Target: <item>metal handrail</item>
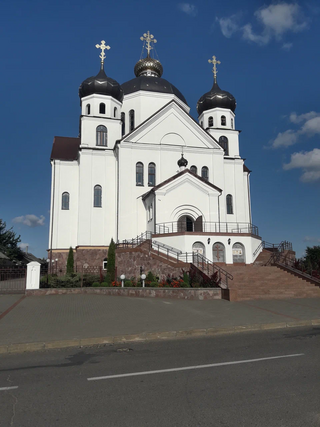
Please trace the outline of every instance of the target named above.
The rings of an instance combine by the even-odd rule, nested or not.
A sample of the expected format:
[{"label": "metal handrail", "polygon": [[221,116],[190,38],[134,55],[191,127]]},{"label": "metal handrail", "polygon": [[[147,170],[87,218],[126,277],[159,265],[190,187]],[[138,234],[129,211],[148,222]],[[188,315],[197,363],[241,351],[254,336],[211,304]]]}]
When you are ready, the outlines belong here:
[{"label": "metal handrail", "polygon": [[187,252],[183,253],[179,256],[179,260],[184,262],[193,264],[201,271],[210,277],[213,274],[217,272],[218,274],[218,283],[220,287],[225,289],[228,288],[228,280],[233,280],[233,276],[228,272],[221,267],[215,264],[202,255],[198,253],[194,252]]},{"label": "metal handrail", "polygon": [[249,234],[259,236],[258,227],[250,223],[240,222],[202,222],[198,224],[195,222],[187,225],[178,221],[179,222],[170,222],[160,223],[156,224],[156,229],[154,234],[162,234],[182,232],[192,232],[196,233],[198,232],[221,233],[228,233]]}]

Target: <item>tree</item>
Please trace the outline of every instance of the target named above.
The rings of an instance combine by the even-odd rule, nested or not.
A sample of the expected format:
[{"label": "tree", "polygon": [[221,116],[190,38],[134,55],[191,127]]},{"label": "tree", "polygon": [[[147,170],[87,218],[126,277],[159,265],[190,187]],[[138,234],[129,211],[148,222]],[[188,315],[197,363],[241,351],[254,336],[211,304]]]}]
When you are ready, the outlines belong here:
[{"label": "tree", "polygon": [[74,273],[74,258],[73,251],[72,247],[70,247],[67,261],[67,274],[71,274]]},{"label": "tree", "polygon": [[116,246],[112,238],[111,240],[108,251],[107,264],[107,271],[110,276],[110,280],[113,281],[115,280],[115,252]]},{"label": "tree", "polygon": [[12,228],[8,229],[6,227],[6,223],[0,218],[0,251],[10,258],[10,259],[19,260],[21,259],[23,254],[21,250],[18,246],[18,244],[21,240],[20,235],[16,235]]},{"label": "tree", "polygon": [[320,246],[314,246],[312,247],[307,247],[306,250],[306,255],[304,259],[305,265],[308,271],[309,270],[313,270],[320,271]]}]

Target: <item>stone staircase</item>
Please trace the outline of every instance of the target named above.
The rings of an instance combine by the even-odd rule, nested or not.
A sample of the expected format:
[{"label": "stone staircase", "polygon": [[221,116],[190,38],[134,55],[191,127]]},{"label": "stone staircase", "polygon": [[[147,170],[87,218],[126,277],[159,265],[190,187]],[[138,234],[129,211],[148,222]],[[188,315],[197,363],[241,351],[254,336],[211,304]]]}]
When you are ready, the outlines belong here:
[{"label": "stone staircase", "polygon": [[276,266],[266,266],[271,254],[270,251],[264,250],[253,265],[239,265],[235,264],[226,266],[226,270],[233,275],[233,280],[229,284],[229,292],[231,301],[266,299],[299,298],[316,297],[320,297],[320,286],[310,282],[306,279],[300,277],[291,272]]}]

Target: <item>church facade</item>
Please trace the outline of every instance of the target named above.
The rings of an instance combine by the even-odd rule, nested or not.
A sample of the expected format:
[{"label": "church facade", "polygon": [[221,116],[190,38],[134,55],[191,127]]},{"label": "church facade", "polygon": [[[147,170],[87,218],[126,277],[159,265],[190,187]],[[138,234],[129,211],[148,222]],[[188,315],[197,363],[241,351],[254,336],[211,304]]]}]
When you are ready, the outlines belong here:
[{"label": "church facade", "polygon": [[211,261],[232,264],[236,262],[251,264],[260,252],[261,242],[257,228],[252,223],[249,176],[250,172],[240,154],[239,139],[235,116],[236,100],[230,93],[220,89],[217,82],[216,57],[212,58],[214,81],[211,90],[199,99],[197,106],[199,116],[197,121],[190,116],[187,101],[178,89],[162,77],[163,69],[161,63],[150,55],[154,38],[148,31],[143,38],[147,52],[146,57],[138,61],[134,68],[135,78],[121,85],[106,75],[104,68],[105,51],[108,47],[103,40],[98,46],[101,50],[101,66],[97,76],[88,78],[80,85],[79,94],[81,103],[80,134],[77,138],[55,137],[51,155],[52,175],[49,250],[51,259],[58,259],[60,263],[65,263],[69,247],[75,249],[77,262],[102,266],[112,237],[116,243],[131,239],[147,231],[159,243],[185,253],[198,252]]}]

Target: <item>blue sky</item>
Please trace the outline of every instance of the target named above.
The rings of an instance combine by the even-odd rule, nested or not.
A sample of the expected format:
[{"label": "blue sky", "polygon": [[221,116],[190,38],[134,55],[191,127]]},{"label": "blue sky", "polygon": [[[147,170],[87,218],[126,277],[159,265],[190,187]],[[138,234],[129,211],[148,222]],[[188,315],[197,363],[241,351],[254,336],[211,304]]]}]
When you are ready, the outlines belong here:
[{"label": "blue sky", "polygon": [[201,0],[187,3],[164,0],[160,2],[79,0],[19,1],[1,1],[0,8],[1,86],[0,217],[21,236],[22,246],[28,245],[31,252],[40,257],[46,257],[48,238],[51,168],[49,159],[54,136],[78,136],[79,110],[78,87],[83,80],[99,72],[99,52],[94,46],[102,40],[111,46],[105,62],[106,74],[122,83],[134,77],[133,67],[140,58],[142,45],[139,37],[148,30],[157,38],[156,52],[164,68],[163,76],[182,92],[191,108],[191,115],[197,119],[196,106],[197,100],[212,87],[212,73],[208,59],[215,55],[221,62],[218,71],[218,82],[221,88],[232,93],[237,100],[236,119],[237,128],[242,130],[240,138],[240,152],[251,172],[251,186],[253,223],[258,226],[262,239],[275,243],[285,240],[292,241],[298,257],[303,255],[305,247],[320,244],[320,143],[320,97],[319,74],[320,8],[316,0],[295,2],[265,2],[257,0]]}]

